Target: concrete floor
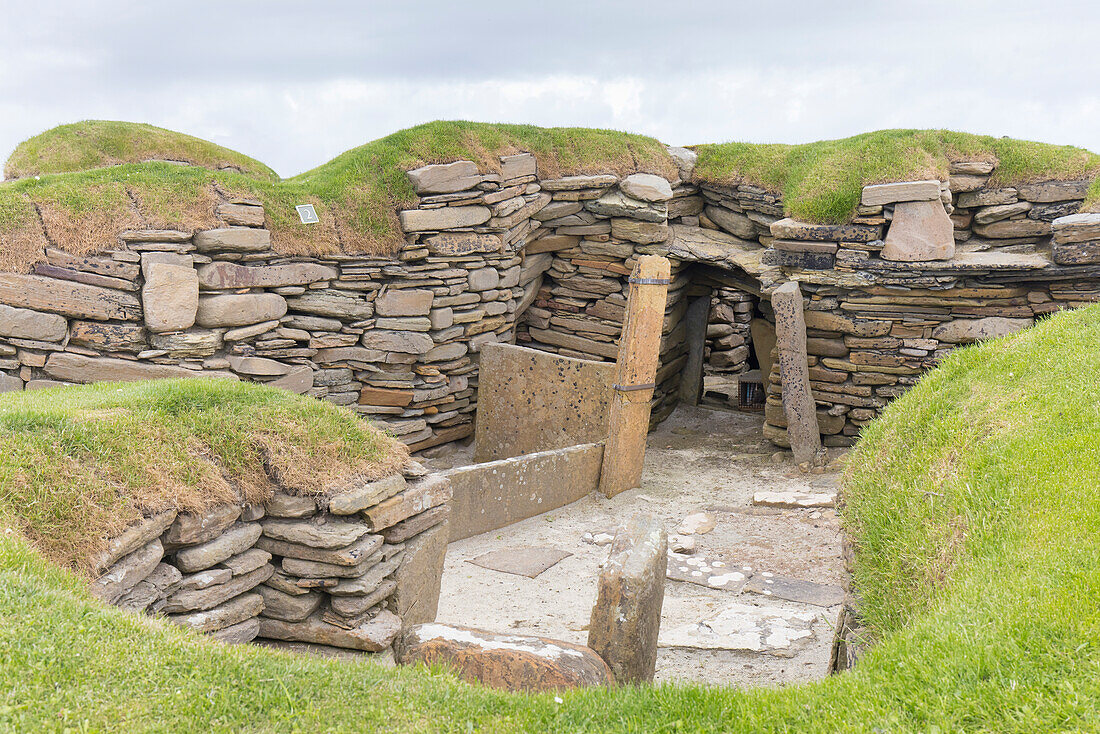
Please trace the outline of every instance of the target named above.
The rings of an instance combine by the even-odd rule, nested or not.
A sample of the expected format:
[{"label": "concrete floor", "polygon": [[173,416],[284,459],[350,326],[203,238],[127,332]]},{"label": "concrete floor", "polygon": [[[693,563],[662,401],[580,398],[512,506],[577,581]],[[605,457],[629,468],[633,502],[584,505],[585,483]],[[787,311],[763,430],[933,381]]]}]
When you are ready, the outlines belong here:
[{"label": "concrete floor", "polygon": [[[697,536],[694,557],[723,562],[726,567],[840,586],[844,584],[840,527],[834,510],[754,508],[751,495],[760,490],[828,491],[838,485],[835,470],[818,475],[801,474],[789,457],[761,437],[761,414],[682,406],[650,435],[641,488],[607,499],[596,493],[567,506],[496,531],[452,543],[447,554],[438,621],[498,631],[540,635],[583,644],[596,591],[596,578],[609,549],[584,540],[585,534],[613,533],[618,524],[637,511],[661,518],[671,534],[686,516],[700,511],[710,513],[717,522],[713,531]],[[666,589],[656,678],[739,686],[774,686],[826,676],[833,632],[840,608],[791,603],[751,593],[707,588],[696,584],[669,580]],[[492,550],[552,547],[572,554],[533,579],[479,567],[467,561]],[[735,649],[699,649],[694,641],[698,632],[722,631],[722,619],[735,619],[734,644],[710,643]],[[469,449],[453,448],[425,460],[436,469],[469,462]],[[779,617],[780,627],[752,637],[761,644],[745,643],[744,626]],[[729,610],[718,620],[707,621],[723,610]],[[792,634],[789,623],[803,630]]]}]

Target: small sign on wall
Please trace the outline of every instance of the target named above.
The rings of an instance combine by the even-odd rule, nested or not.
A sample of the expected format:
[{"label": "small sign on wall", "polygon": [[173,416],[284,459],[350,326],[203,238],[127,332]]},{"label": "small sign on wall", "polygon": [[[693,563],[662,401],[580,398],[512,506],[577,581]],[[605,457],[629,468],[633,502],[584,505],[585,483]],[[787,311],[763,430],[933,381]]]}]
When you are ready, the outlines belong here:
[{"label": "small sign on wall", "polygon": [[319,218],[312,204],[305,204],[303,205],[298,205],[295,207],[300,219],[303,224],[319,223]]}]

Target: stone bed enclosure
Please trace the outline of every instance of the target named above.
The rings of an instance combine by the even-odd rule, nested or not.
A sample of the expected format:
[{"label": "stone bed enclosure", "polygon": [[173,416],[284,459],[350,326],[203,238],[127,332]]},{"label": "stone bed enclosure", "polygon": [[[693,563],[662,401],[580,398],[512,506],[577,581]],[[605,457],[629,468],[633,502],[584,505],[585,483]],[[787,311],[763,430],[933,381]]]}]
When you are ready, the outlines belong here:
[{"label": "stone bed enclosure", "polygon": [[[566,399],[605,385],[610,373],[594,363],[616,360],[631,272],[640,255],[661,255],[672,261],[651,420],[667,417],[679,400],[698,401],[703,370],[740,373],[759,367],[766,390],[765,433],[779,445],[789,445],[787,423],[797,419],[827,446],[851,446],[863,426],[955,346],[1022,329],[1044,314],[1100,301],[1100,214],[1078,214],[1090,181],[1056,181],[987,189],[993,163],[954,162],[949,179],[867,185],[856,220],[846,225],[813,225],[784,218],[782,198],[750,184],[720,186],[692,183],[693,152],[670,148],[680,176],[672,181],[647,173],[540,178],[532,154],[502,156],[500,173],[483,173],[469,160],[410,170],[420,205],[398,213],[406,243],[394,256],[346,255],[291,257],[274,252],[259,202],[226,196],[215,211],[225,226],[205,231],[125,231],[90,257],[47,248],[30,273],[0,273],[0,391],[47,388],[69,383],[187,377],[254,380],[350,407],[418,451],[474,434],[481,352],[488,344],[517,344],[544,353],[527,392],[569,384],[563,369],[589,370]],[[95,588],[105,601],[171,615],[184,624],[234,642],[259,637],[378,652],[389,648],[403,626],[432,620],[446,538],[474,534],[555,506],[542,498],[478,526],[476,516],[505,499],[491,496],[480,475],[424,476],[413,462],[406,475],[355,487],[331,503],[278,495],[263,507],[222,507],[202,517],[158,515],[113,539]],[[584,430],[478,459],[511,462],[518,483],[526,482],[521,456],[553,456],[586,492],[598,476],[601,434]],[[776,317],[778,290],[800,323]],[[447,530],[453,484],[456,527]],[[541,370],[556,371],[558,378],[538,381]],[[522,356],[502,359],[506,370]]]}]

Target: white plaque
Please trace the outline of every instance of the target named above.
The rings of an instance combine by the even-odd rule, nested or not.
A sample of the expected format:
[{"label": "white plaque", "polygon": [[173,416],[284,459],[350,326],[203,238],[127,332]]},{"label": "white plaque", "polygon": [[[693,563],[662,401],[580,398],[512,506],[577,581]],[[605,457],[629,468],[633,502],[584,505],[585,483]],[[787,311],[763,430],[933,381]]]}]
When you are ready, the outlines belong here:
[{"label": "white plaque", "polygon": [[305,204],[303,205],[297,205],[295,208],[300,217],[301,223],[306,224],[319,223],[319,218],[312,204]]}]

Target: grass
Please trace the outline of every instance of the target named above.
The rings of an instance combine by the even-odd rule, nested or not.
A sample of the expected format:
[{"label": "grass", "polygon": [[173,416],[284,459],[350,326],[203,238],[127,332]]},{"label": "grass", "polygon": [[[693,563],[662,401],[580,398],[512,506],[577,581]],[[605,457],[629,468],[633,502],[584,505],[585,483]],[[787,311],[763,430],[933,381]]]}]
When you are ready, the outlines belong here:
[{"label": "grass", "polygon": [[1098,731],[1100,722],[1100,403],[1100,307],[1055,315],[1027,332],[956,352],[867,428],[849,463],[842,514],[857,546],[855,577],[875,645],[853,672],[812,684],[746,692],[696,686],[666,686],[566,692],[558,704],[551,695],[509,695],[459,683],[449,672],[422,669],[384,670],[371,664],[304,659],[255,648],[227,649],[158,622],[100,606],[89,599],[81,579],[45,561],[17,532],[0,533],[0,731],[124,731],[753,732],[1015,732]]},{"label": "grass", "polygon": [[105,538],[116,534],[143,515],[174,508],[197,511],[218,503],[264,501],[277,483],[288,491],[305,494],[321,493],[338,478],[356,473],[376,479],[399,468],[408,452],[350,412],[322,401],[248,383],[216,380],[176,380],[132,383],[109,383],[3,395],[0,407],[0,509],[17,530],[57,564],[82,571],[104,546]]},{"label": "grass", "polygon": [[[322,166],[286,180],[251,169],[215,170],[209,163],[214,157],[193,156],[197,166],[183,167],[166,163],[142,163],[148,150],[128,157],[96,151],[100,136],[79,134],[83,127],[115,129],[115,137],[124,137],[127,126],[143,131],[149,127],[123,123],[80,122],[62,135],[44,134],[17,147],[10,164],[20,172],[34,167],[24,161],[35,161],[47,176],[0,183],[0,270],[27,269],[51,241],[74,253],[89,254],[113,242],[119,230],[142,227],[195,229],[217,226],[213,210],[220,193],[246,195],[263,201],[274,248],[283,254],[394,253],[403,241],[395,212],[416,204],[416,195],[404,172],[423,164],[468,159],[477,162],[483,171],[500,171],[499,156],[523,151],[535,153],[543,176],[595,173],[625,174],[639,170],[672,176],[676,171],[663,145],[651,138],[614,131],[579,128],[555,128],[457,121],[429,123],[401,131],[346,152]],[[318,225],[301,225],[294,206],[312,202],[321,220]],[[83,156],[70,150],[78,140],[91,149]],[[112,167],[77,167],[85,159],[98,166],[114,160]],[[51,142],[60,146],[56,159],[48,152]],[[181,156],[172,148],[158,157]]]},{"label": "grass", "polygon": [[21,143],[9,158],[4,167],[4,178],[13,179],[50,174],[75,172],[128,163],[139,163],[154,159],[182,162],[215,170],[230,168],[260,179],[278,180],[276,173],[259,161],[232,150],[196,137],[146,124],[98,120],[90,120],[52,128]]},{"label": "grass", "polygon": [[[695,146],[698,158],[695,177],[715,184],[752,183],[783,195],[787,215],[803,221],[819,223],[845,223],[854,217],[863,186],[868,184],[929,178],[946,179],[951,161],[974,160],[998,162],[989,186],[1004,186],[1038,180],[1096,178],[1100,170],[1100,155],[1080,148],[943,130],[919,130],[904,129],[876,131],[847,138],[796,145],[773,144],[767,145],[735,142]],[[1091,204],[1100,204],[1100,183],[1094,183],[1090,196]]]}]

